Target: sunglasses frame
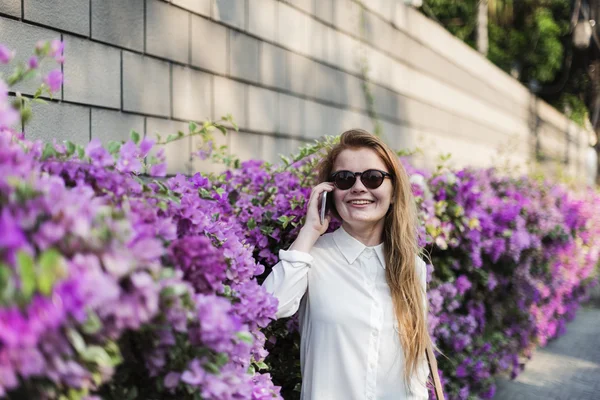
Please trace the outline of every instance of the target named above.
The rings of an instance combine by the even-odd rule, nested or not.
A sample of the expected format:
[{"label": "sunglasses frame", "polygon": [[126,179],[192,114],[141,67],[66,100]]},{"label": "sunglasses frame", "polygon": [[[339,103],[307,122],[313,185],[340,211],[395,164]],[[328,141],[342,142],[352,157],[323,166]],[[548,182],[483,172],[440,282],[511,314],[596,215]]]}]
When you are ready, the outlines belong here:
[{"label": "sunglasses frame", "polygon": [[[375,169],[368,169],[361,172],[354,172],[347,170],[343,170],[335,172],[330,175],[330,180],[334,185],[334,186],[340,190],[348,190],[352,188],[356,183],[358,177],[360,177],[361,182],[367,189],[372,190],[379,188],[383,183],[386,178],[392,179],[392,175],[389,173],[381,170]],[[381,183],[377,186],[373,188],[368,187],[365,183],[362,178],[363,174],[370,171],[375,171],[381,173],[383,176]],[[347,189],[343,189],[338,187],[335,181],[338,174],[343,172],[348,172],[354,175],[354,181],[352,185]]]}]

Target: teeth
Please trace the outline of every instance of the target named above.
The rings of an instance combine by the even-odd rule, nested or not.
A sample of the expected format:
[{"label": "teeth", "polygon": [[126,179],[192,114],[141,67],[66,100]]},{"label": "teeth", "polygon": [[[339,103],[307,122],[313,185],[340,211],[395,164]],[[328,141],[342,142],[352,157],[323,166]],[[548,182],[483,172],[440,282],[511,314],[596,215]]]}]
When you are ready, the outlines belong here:
[{"label": "teeth", "polygon": [[361,205],[370,204],[371,202],[372,201],[361,200],[357,200],[355,201],[351,201],[352,204]]}]

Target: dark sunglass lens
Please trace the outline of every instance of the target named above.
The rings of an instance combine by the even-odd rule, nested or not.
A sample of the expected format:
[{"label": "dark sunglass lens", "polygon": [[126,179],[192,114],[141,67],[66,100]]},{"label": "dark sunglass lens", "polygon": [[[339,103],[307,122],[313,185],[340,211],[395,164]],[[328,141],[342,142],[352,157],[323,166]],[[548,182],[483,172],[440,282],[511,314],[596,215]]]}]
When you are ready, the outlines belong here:
[{"label": "dark sunglass lens", "polygon": [[369,189],[373,189],[378,188],[382,184],[384,179],[384,175],[380,171],[374,170],[367,170],[361,175],[361,179],[365,187]]},{"label": "dark sunglass lens", "polygon": [[346,190],[351,188],[354,184],[356,180],[356,177],[351,172],[347,171],[341,171],[335,175],[335,182],[334,182],[336,187],[342,190]]}]

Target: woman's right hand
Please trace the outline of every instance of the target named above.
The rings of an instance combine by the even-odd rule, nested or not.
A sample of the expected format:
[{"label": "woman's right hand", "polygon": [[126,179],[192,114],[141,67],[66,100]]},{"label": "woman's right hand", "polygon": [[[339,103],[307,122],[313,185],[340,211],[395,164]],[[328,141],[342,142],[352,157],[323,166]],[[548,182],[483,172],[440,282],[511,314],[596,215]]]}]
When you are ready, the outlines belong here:
[{"label": "woman's right hand", "polygon": [[329,182],[323,182],[314,187],[311,192],[307,207],[307,212],[304,225],[303,225],[297,238],[290,248],[290,250],[297,250],[307,252],[309,252],[319,237],[327,231],[331,217],[330,213],[328,210],[324,220],[321,224],[319,210],[322,193],[327,192],[332,193],[334,189],[334,185]]}]

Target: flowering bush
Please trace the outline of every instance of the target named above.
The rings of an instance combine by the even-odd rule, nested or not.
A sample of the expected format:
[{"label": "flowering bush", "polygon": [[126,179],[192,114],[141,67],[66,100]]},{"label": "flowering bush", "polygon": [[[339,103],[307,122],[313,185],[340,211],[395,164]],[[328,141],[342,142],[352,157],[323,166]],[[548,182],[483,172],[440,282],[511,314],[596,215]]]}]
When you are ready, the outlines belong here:
[{"label": "flowering bush", "polygon": [[[232,167],[222,175],[162,178],[166,171],[162,151],[151,152],[152,148],[186,136],[182,132],[156,141],[132,132],[130,141],[103,146],[93,139],[85,148],[71,143],[31,143],[12,128],[17,121],[27,122],[29,100],[19,95],[9,105],[8,86],[35,74],[38,64],[49,56],[62,63],[62,43],[39,44],[34,61],[21,66],[0,89],[0,398],[82,399],[87,398],[124,399],[248,399],[297,398],[301,381],[299,372],[297,318],[272,322],[278,303],[258,285],[276,262],[278,250],[290,246],[303,222],[307,197],[315,181],[315,164],[321,150],[336,141],[331,138],[301,149],[299,154],[277,166],[261,161],[240,162],[211,147],[211,131],[224,128],[218,123],[190,124],[190,135],[200,135],[207,143],[197,156],[212,156]],[[595,192],[572,192],[558,185],[526,178],[505,178],[493,170],[451,170],[442,166],[432,173],[415,170],[407,163],[421,218],[420,242],[429,256],[429,329],[443,354],[438,358],[448,399],[491,398],[494,393],[494,376],[505,371],[517,375],[533,348],[562,333],[593,283],[592,272],[600,252],[600,224],[593,211],[600,205],[600,199]],[[44,85],[34,98],[60,87],[62,76],[43,77]],[[14,54],[0,46],[0,62],[9,62]],[[333,221],[330,230],[339,227],[339,221]]]},{"label": "flowering bush", "polygon": [[[209,182],[199,175],[187,180],[182,175],[166,181],[143,181],[137,174],[164,175],[163,154],[149,155],[155,141],[133,132],[127,143],[110,143],[106,150],[94,139],[84,148],[72,143],[44,145],[27,141],[11,127],[26,114],[27,99],[17,94],[18,102],[8,105],[8,84],[0,90],[0,217],[0,397],[54,399],[111,398],[161,398],[264,399],[281,398],[268,375],[254,372],[265,367],[264,337],[260,331],[274,316],[277,301],[265,293],[253,277],[264,270],[252,257],[252,247],[242,240],[242,227],[224,212],[220,216],[219,207],[229,207],[220,192],[202,189]],[[60,42],[38,45],[37,62],[17,68],[10,85],[32,74],[45,56],[59,57],[54,49],[63,50]],[[206,123],[202,128],[190,123],[190,134],[209,136],[210,130],[221,125]],[[56,73],[43,81],[50,92],[60,86]],[[182,133],[166,138],[166,142],[182,137]],[[13,54],[0,47],[1,54],[9,54]]]}]

